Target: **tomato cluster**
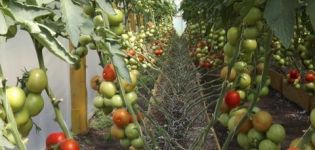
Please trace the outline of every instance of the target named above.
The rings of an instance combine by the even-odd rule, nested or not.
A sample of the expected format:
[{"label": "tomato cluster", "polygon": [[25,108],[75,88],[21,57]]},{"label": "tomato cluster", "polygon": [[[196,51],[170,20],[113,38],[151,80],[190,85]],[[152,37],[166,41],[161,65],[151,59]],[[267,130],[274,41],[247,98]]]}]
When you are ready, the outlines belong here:
[{"label": "tomato cluster", "polygon": [[53,132],[48,135],[46,139],[46,150],[80,150],[80,146],[79,145],[75,140],[71,139],[67,139],[64,133],[62,132]]},{"label": "tomato cluster", "polygon": [[[44,107],[44,100],[42,96],[41,97],[41,93],[47,86],[48,82],[46,74],[44,70],[37,68],[25,73],[23,77],[22,83],[22,87],[11,86],[6,89],[6,96],[14,115],[15,120],[19,131],[22,137],[27,137],[31,130],[33,125],[32,117],[36,116],[41,112]],[[16,143],[11,132],[7,132],[5,135],[9,141],[15,144]],[[2,105],[0,108],[1,120],[7,121],[6,115],[4,111]]]},{"label": "tomato cluster", "polygon": [[119,84],[116,73],[115,68],[112,64],[106,64],[103,70],[103,79],[94,80],[98,83],[93,83],[94,87],[92,88],[97,90],[98,94],[94,99],[94,106],[98,109],[103,111],[107,115],[112,114],[112,118],[114,125],[110,128],[111,136],[116,139],[119,139],[122,147],[127,148],[131,146],[135,148],[143,148],[144,142],[140,134],[140,130],[133,121],[132,116],[126,108],[126,102],[132,105],[137,114],[137,121],[141,121],[142,117],[141,113],[137,110],[135,106],[137,103],[138,97],[135,91],[139,74],[138,70],[131,70],[130,73],[131,83],[130,83],[123,79],[121,79],[121,85],[125,92],[124,97],[125,99],[122,98],[118,90]]}]

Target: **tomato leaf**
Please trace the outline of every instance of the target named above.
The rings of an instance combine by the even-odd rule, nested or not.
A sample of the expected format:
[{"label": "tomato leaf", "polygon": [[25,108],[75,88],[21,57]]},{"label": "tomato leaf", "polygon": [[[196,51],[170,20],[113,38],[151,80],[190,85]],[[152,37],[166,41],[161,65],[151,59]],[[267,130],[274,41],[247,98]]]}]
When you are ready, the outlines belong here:
[{"label": "tomato leaf", "polygon": [[120,45],[116,44],[114,44],[111,48],[110,44],[107,44],[107,47],[109,47],[109,51],[111,54],[112,58],[112,62],[115,67],[116,68],[119,75],[121,77],[128,82],[131,83],[131,79],[130,77],[128,68],[126,66],[124,59],[124,57],[120,55],[118,51],[120,51],[121,48]]},{"label": "tomato leaf", "polygon": [[76,5],[70,0],[61,0],[61,5],[62,19],[66,24],[66,29],[69,35],[71,41],[74,46],[77,46],[79,42],[80,32],[80,27],[83,23],[85,20],[85,18],[83,16],[83,11],[80,7]]},{"label": "tomato leaf", "polygon": [[26,0],[26,4],[33,5],[38,5],[37,0]]},{"label": "tomato leaf", "polygon": [[295,10],[298,4],[297,0],[292,0],[289,2],[286,0],[268,0],[264,13],[264,16],[267,22],[271,29],[280,40],[283,45],[285,48],[289,48],[294,31],[295,19],[296,17]]},{"label": "tomato leaf", "polygon": [[34,19],[39,17],[48,15],[52,13],[47,9],[40,7],[29,5],[27,5],[19,3],[12,1],[10,1],[8,6],[11,11],[11,12],[14,16],[14,18],[15,20],[23,22],[24,20],[33,21]]},{"label": "tomato leaf", "polygon": [[8,28],[5,18],[4,13],[3,15],[2,11],[0,11],[0,34],[2,34],[2,35],[7,33],[8,29]]},{"label": "tomato leaf", "polygon": [[308,1],[308,6],[306,8],[306,12],[309,17],[312,24],[313,29],[315,30],[315,1],[313,0],[308,0],[307,3]]},{"label": "tomato leaf", "polygon": [[96,0],[97,3],[102,10],[108,14],[115,15],[116,13],[113,8],[110,2],[106,0]]},{"label": "tomato leaf", "polygon": [[69,63],[70,64],[75,64],[75,62],[77,62],[79,58],[72,55],[58,40],[54,38],[50,31],[47,28],[49,27],[42,27],[45,25],[40,25],[39,27],[41,31],[40,33],[36,33],[30,34],[39,42],[44,46],[52,53],[63,60]]}]

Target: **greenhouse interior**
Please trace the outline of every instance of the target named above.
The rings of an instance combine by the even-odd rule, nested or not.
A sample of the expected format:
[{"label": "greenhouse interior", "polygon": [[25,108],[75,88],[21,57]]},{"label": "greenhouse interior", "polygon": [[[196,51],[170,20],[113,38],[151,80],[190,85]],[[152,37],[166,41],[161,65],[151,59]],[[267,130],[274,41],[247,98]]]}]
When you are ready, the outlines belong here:
[{"label": "greenhouse interior", "polygon": [[0,150],[12,149],[17,150],[315,150],[315,0],[153,0],[0,0]]}]

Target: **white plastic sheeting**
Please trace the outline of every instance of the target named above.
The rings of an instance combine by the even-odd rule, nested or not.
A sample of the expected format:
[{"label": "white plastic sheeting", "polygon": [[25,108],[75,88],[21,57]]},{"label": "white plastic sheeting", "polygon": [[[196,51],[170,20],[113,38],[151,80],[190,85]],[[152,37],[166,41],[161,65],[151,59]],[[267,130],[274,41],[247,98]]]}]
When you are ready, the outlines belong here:
[{"label": "white plastic sheeting", "polygon": [[[180,36],[182,35],[186,27],[186,23],[183,19],[182,16],[182,12],[178,12],[173,18],[173,25],[175,29],[177,34]],[[181,4],[182,0],[177,0],[173,1],[175,2],[177,10],[179,9]]]},{"label": "white plastic sheeting", "polygon": [[[8,85],[15,85],[17,81],[17,77],[21,77],[22,72],[25,68],[29,70],[35,67],[38,67],[38,64],[35,50],[30,37],[26,32],[20,31],[15,38],[11,39],[4,44],[0,46],[0,63],[2,66],[5,76],[8,80]],[[44,57],[46,66],[48,69],[48,73],[49,85],[52,89],[57,98],[61,98],[64,100],[60,105],[65,119],[69,127],[71,128],[71,105],[69,71],[70,67],[69,65],[50,53],[48,50],[44,50]],[[42,95],[45,99],[45,103],[44,110],[37,116],[32,119],[42,130],[38,133],[35,132],[35,128],[34,126],[29,136],[29,141],[26,147],[30,150],[41,150],[45,149],[45,140],[47,135],[51,132],[60,131],[58,124],[54,120],[54,112],[52,107],[50,101],[45,92],[43,92]],[[90,79],[94,74],[100,74],[102,69],[98,65],[98,58],[95,52],[90,52],[87,58],[87,85],[89,106],[89,114],[92,114],[93,110],[92,100],[96,93],[90,89],[89,85]],[[68,41],[61,39],[66,48],[68,45]]]}]

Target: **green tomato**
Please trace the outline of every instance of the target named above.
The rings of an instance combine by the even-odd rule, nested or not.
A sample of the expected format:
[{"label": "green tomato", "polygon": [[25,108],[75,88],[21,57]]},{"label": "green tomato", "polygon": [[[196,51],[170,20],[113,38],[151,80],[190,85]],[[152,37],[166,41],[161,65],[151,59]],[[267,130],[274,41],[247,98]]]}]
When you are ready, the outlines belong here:
[{"label": "green tomato", "polygon": [[312,127],[315,127],[315,109],[312,109],[311,113],[310,114],[310,120]]},{"label": "green tomato", "polygon": [[128,139],[121,139],[120,142],[120,144],[123,148],[128,149],[131,145],[131,141]]},{"label": "green tomato", "polygon": [[136,104],[138,97],[136,92],[134,91],[130,92],[125,95],[126,102],[127,100],[130,104],[134,105],[132,104]]},{"label": "green tomato", "polygon": [[115,34],[119,36],[123,34],[124,32],[124,26],[122,23],[117,26],[111,26],[110,29],[111,31],[115,33]]},{"label": "green tomato", "polygon": [[227,113],[223,113],[219,116],[218,120],[221,124],[222,125],[225,127],[228,127],[229,115]]},{"label": "green tomato", "polygon": [[239,61],[234,64],[234,68],[237,72],[242,73],[246,70],[247,66],[247,63],[242,61]]},{"label": "green tomato", "polygon": [[251,78],[249,74],[245,73],[243,73],[242,75],[241,73],[239,84],[240,88],[244,89],[250,86],[251,82]]},{"label": "green tomato", "polygon": [[14,117],[18,127],[19,127],[27,123],[27,122],[30,118],[31,117],[29,111],[27,107],[23,107],[21,110],[15,113],[14,112]]},{"label": "green tomato", "polygon": [[236,125],[235,122],[236,117],[234,116],[230,117],[230,119],[228,121],[228,130],[231,131],[233,130]]},{"label": "green tomato", "polygon": [[235,47],[232,45],[228,43],[226,43],[223,49],[224,51],[224,55],[228,57],[232,57],[234,53]]},{"label": "green tomato", "polygon": [[140,135],[137,127],[136,124],[132,123],[130,123],[130,125],[129,123],[125,129],[125,134],[128,139],[135,139],[139,137],[139,135]]},{"label": "green tomato", "polygon": [[247,135],[250,140],[252,144],[257,145],[258,145],[258,143],[264,139],[264,137],[263,133],[262,133],[258,131],[253,128],[249,130],[247,134]]},{"label": "green tomato", "polygon": [[99,26],[104,26],[104,21],[102,15],[98,15],[94,17],[93,20],[94,26],[98,27]]},{"label": "green tomato", "polygon": [[93,101],[94,108],[95,107],[99,109],[104,107],[104,102],[103,97],[99,96],[96,96]]},{"label": "green tomato", "polygon": [[84,46],[91,42],[92,40],[90,35],[81,35],[79,39],[79,41],[80,45]]},{"label": "green tomato", "polygon": [[246,96],[246,92],[243,90],[237,90],[238,94],[239,93],[241,100],[244,100]]},{"label": "green tomato", "polygon": [[36,68],[38,69],[33,69],[29,72],[29,76],[26,83],[26,86],[28,90],[34,93],[41,93],[43,89],[44,90],[47,87],[48,83],[48,81],[45,71],[41,70],[43,69]]},{"label": "green tomato", "polygon": [[116,94],[117,90],[117,89],[114,83],[113,82],[103,81],[100,85],[100,89],[99,89],[101,94],[107,98],[111,98]]},{"label": "green tomato", "polygon": [[22,137],[27,137],[29,134],[33,126],[33,124],[32,119],[30,119],[26,122],[27,123],[23,125],[18,128],[18,131],[21,133]]},{"label": "green tomato", "polygon": [[267,96],[269,93],[269,87],[267,86],[263,86],[259,93],[259,96]]},{"label": "green tomato", "polygon": [[9,103],[13,111],[13,112],[17,112],[17,111],[21,110],[24,105],[26,97],[24,92],[21,88],[17,87],[9,87],[6,91],[6,96]]},{"label": "green tomato", "polygon": [[113,107],[118,108],[125,106],[124,105],[124,103],[120,95],[118,94],[115,95],[111,98],[112,104]]},{"label": "green tomato", "polygon": [[258,29],[255,27],[247,27],[249,28],[245,28],[244,31],[243,35],[245,39],[256,39],[258,37],[259,33]]},{"label": "green tomato", "polygon": [[245,149],[248,149],[250,145],[250,140],[246,134],[240,133],[237,135],[237,141],[240,146]]},{"label": "green tomato", "polygon": [[140,136],[139,138],[133,139],[131,142],[132,146],[137,149],[140,149],[144,147],[144,141]]},{"label": "green tomato", "polygon": [[267,139],[264,140],[259,143],[259,150],[280,150],[277,146],[276,144],[271,141]]},{"label": "green tomato", "polygon": [[279,144],[284,141],[285,137],[286,137],[286,133],[284,127],[282,125],[278,124],[273,124],[268,130],[266,134],[268,139],[269,139],[277,144]]},{"label": "green tomato", "polygon": [[43,110],[44,106],[44,101],[43,97],[39,94],[37,94],[29,93],[27,96],[26,100],[25,105],[27,108],[29,112],[32,117],[37,115]]},{"label": "green tomato", "polygon": [[110,25],[112,26],[116,26],[123,22],[124,16],[123,12],[118,9],[114,9],[114,10],[116,14],[108,14],[108,20]]},{"label": "green tomato", "polygon": [[314,146],[315,144],[315,132],[313,132],[311,138],[311,142]]},{"label": "green tomato", "polygon": [[247,14],[243,19],[243,22],[248,25],[255,25],[256,23],[257,22],[262,19],[262,13],[259,8],[253,7],[252,7]]},{"label": "green tomato", "polygon": [[257,41],[254,39],[248,39],[243,41],[243,45],[242,45],[245,51],[250,52],[252,52],[257,49]]},{"label": "green tomato", "polygon": [[239,39],[240,34],[239,32],[239,28],[235,27],[232,27],[228,30],[227,35],[227,41],[232,45],[236,45]]},{"label": "green tomato", "polygon": [[105,98],[103,98],[103,102],[105,107],[112,107],[112,103],[111,99]]}]

